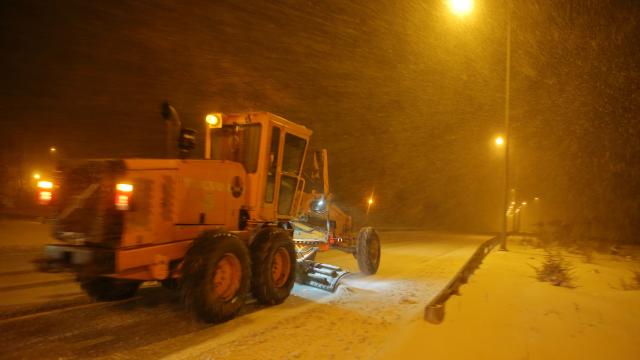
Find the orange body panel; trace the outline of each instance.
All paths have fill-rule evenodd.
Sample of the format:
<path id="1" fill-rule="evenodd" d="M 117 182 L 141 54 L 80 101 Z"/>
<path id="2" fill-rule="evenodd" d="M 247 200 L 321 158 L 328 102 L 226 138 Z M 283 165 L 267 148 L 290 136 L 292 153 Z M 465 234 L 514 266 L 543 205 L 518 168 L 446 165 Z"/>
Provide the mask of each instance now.
<path id="1" fill-rule="evenodd" d="M 173 160 L 126 160 L 127 172 L 120 181 L 133 184 L 134 188 L 132 210 L 124 214 L 124 229 L 121 242 L 123 248 L 148 244 L 194 239 L 193 233 L 204 228 L 218 227 L 233 230 L 237 230 L 239 212 L 245 201 L 245 192 L 236 197 L 232 193 L 232 186 L 236 178 L 244 184 L 246 175 L 241 165 L 233 162 L 209 160 L 186 160 L 177 162 Z"/>

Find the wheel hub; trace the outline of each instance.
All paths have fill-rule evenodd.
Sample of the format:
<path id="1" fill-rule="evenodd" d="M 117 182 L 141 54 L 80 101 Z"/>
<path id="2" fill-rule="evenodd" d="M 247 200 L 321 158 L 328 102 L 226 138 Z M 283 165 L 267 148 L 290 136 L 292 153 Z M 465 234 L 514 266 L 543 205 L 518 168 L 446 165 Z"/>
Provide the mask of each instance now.
<path id="1" fill-rule="evenodd" d="M 214 294 L 226 301 L 231 300 L 236 294 L 240 286 L 242 273 L 240 262 L 236 255 L 227 252 L 218 262 L 215 267 L 213 280 L 214 286 Z"/>
<path id="2" fill-rule="evenodd" d="M 272 277 L 275 287 L 280 287 L 284 286 L 288 279 L 291 271 L 291 261 L 289 252 L 283 247 L 279 247 L 274 254 L 273 258 L 272 269 Z"/>

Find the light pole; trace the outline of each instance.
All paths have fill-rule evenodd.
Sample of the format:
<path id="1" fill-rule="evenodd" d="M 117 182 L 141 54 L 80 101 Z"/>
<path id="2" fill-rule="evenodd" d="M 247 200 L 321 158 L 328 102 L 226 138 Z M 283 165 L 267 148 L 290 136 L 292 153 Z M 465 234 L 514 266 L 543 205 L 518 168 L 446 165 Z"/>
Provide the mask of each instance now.
<path id="1" fill-rule="evenodd" d="M 509 191 L 510 187 L 509 180 L 509 150 L 511 139 L 509 131 L 510 109 L 510 90 L 511 46 L 511 0 L 505 0 L 507 16 L 506 21 L 506 48 L 505 71 L 505 91 L 504 114 L 504 138 L 496 138 L 496 145 L 505 147 L 504 166 L 504 190 L 501 239 L 500 244 L 500 250 L 507 251 L 507 213 L 509 205 Z M 467 15 L 473 10 L 474 4 L 473 0 L 449 0 L 449 9 L 456 15 L 460 17 Z"/>
<path id="2" fill-rule="evenodd" d="M 504 182 L 503 217 L 501 238 L 500 245 L 500 250 L 507 251 L 507 212 L 509 204 L 509 191 L 510 187 L 509 178 L 509 150 L 511 139 L 509 131 L 510 113 L 510 78 L 511 56 L 511 0 L 506 0 L 507 4 L 507 21 L 506 48 L 505 71 L 505 92 L 504 115 L 505 150 L 504 177 Z"/>

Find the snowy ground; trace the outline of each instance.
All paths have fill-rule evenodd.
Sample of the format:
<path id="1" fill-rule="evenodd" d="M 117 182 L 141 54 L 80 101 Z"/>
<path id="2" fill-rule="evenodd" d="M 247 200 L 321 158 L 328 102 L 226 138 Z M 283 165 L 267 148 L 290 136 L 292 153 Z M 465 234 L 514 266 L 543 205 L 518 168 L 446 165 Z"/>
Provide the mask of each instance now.
<path id="1" fill-rule="evenodd" d="M 313 359 L 371 358 L 388 344 L 388 340 L 404 328 L 409 320 L 422 313 L 424 305 L 437 293 L 468 259 L 478 245 L 490 237 L 486 236 L 415 232 L 382 232 L 382 258 L 379 273 L 371 277 L 350 276 L 334 295 L 305 286 L 296 285 L 292 295 L 283 305 L 266 308 L 249 303 L 238 318 L 220 325 L 206 325 L 190 319 L 173 293 L 158 287 L 148 287 L 141 290 L 139 296 L 130 301 L 111 304 L 87 302 L 74 283 L 53 283 L 52 287 L 44 285 L 47 280 L 32 281 L 41 274 L 24 274 L 21 281 L 3 265 L 0 272 L 0 293 L 4 306 L 0 311 L 19 304 L 23 307 L 56 302 L 56 297 L 79 299 L 75 306 L 16 318 L 0 320 L 0 358 L 101 358 L 138 359 L 142 358 L 195 359 Z M 19 249 L 12 245 L 3 244 L 11 250 L 1 253 L 3 259 L 11 259 L 18 249 L 23 254 L 32 254 L 29 244 L 37 247 L 43 233 L 39 226 L 31 235 L 16 224 L 0 229 L 0 241 L 5 241 L 2 231 L 25 236 Z M 328 252 L 319 256 L 317 260 L 342 266 L 357 272 L 357 265 L 351 255 L 338 252 Z M 64 280 L 64 275 L 52 275 L 58 280 Z"/>
<path id="2" fill-rule="evenodd" d="M 633 278 L 633 271 L 640 271 L 640 264 L 629 257 L 596 255 L 591 263 L 586 263 L 584 257 L 563 253 L 574 269 L 575 288 L 559 287 L 537 281 L 534 267 L 539 267 L 545 257 L 542 250 L 511 243 L 509 252 L 494 252 L 489 255 L 469 283 L 461 288 L 461 296 L 454 296 L 447 302 L 445 322 L 437 326 L 427 323 L 418 315 L 390 339 L 378 357 L 382 359 L 423 359 L 508 359 L 640 359 L 640 288 Z"/>
<path id="3" fill-rule="evenodd" d="M 536 281 L 534 268 L 539 267 L 544 258 L 543 250 L 511 242 L 509 252 L 492 252 L 461 291 L 462 296 L 454 296 L 447 302 L 445 321 L 439 325 L 427 324 L 422 318 L 424 306 L 446 283 L 487 236 L 477 236 L 420 232 L 383 232 L 382 264 L 379 273 L 372 277 L 349 276 L 335 295 L 305 286 L 296 285 L 292 295 L 283 305 L 267 308 L 248 303 L 238 318 L 221 325 L 202 324 L 188 317 L 174 293 L 153 285 L 143 288 L 135 299 L 117 303 L 91 303 L 67 274 L 35 274 L 29 262 L 47 241 L 47 227 L 36 222 L 0 221 L 0 350 L 0 358 L 109 358 L 128 359 L 151 358 L 180 359 L 378 359 L 408 358 L 453 359 L 640 359 L 640 343 L 636 340 L 640 330 L 640 292 L 633 271 L 639 271 L 638 257 L 595 254 L 591 260 L 576 254 L 563 253 L 574 268 L 575 288 L 564 288 Z M 357 272 L 357 266 L 351 255 L 335 252 L 321 254 L 318 260 L 342 266 Z M 10 318 L 15 309 L 38 309 L 36 314 Z M 49 305 L 53 310 L 42 312 Z"/>

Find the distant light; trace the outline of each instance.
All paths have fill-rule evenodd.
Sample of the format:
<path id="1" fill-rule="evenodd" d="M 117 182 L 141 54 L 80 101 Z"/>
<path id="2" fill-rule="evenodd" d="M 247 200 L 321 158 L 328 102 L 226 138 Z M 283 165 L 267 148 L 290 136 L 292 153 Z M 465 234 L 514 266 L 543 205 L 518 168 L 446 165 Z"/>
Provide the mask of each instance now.
<path id="1" fill-rule="evenodd" d="M 539 201 L 540 200 L 539 197 L 534 197 L 534 201 Z"/>
<path id="2" fill-rule="evenodd" d="M 221 116 L 218 114 L 208 114 L 205 119 L 207 124 L 211 127 L 220 127 L 221 123 Z"/>
<path id="3" fill-rule="evenodd" d="M 527 203 L 528 202 L 524 201 L 520 204 L 524 206 L 525 205 L 527 205 Z"/>
<path id="4" fill-rule="evenodd" d="M 52 153 L 55 153 L 57 151 L 56 147 L 52 147 L 54 146 L 50 147 L 49 151 Z"/>
<path id="5" fill-rule="evenodd" d="M 502 136 L 498 136 L 497 138 L 496 136 L 495 142 L 496 146 L 500 146 L 504 145 L 505 142 L 503 137 Z"/>
<path id="6" fill-rule="evenodd" d="M 33 176 L 34 179 L 39 180 L 41 177 L 42 176 L 38 173 L 35 173 Z"/>
<path id="7" fill-rule="evenodd" d="M 370 205 L 373 204 L 374 200 L 373 202 L 373 198 L 369 198 L 368 200 L 368 204 Z"/>
<path id="8" fill-rule="evenodd" d="M 38 181 L 37 186 L 38 188 L 45 189 L 52 189 L 53 187 L 53 183 L 50 181 Z"/>
<path id="9" fill-rule="evenodd" d="M 474 1 L 472 0 L 449 0 L 449 6 L 451 11 L 456 15 L 460 16 L 464 16 L 470 13 L 473 9 L 474 5 Z"/>
<path id="10" fill-rule="evenodd" d="M 123 192 L 132 192 L 133 190 L 133 186 L 132 184 L 122 183 L 118 183 L 116 186 L 116 190 Z"/>

